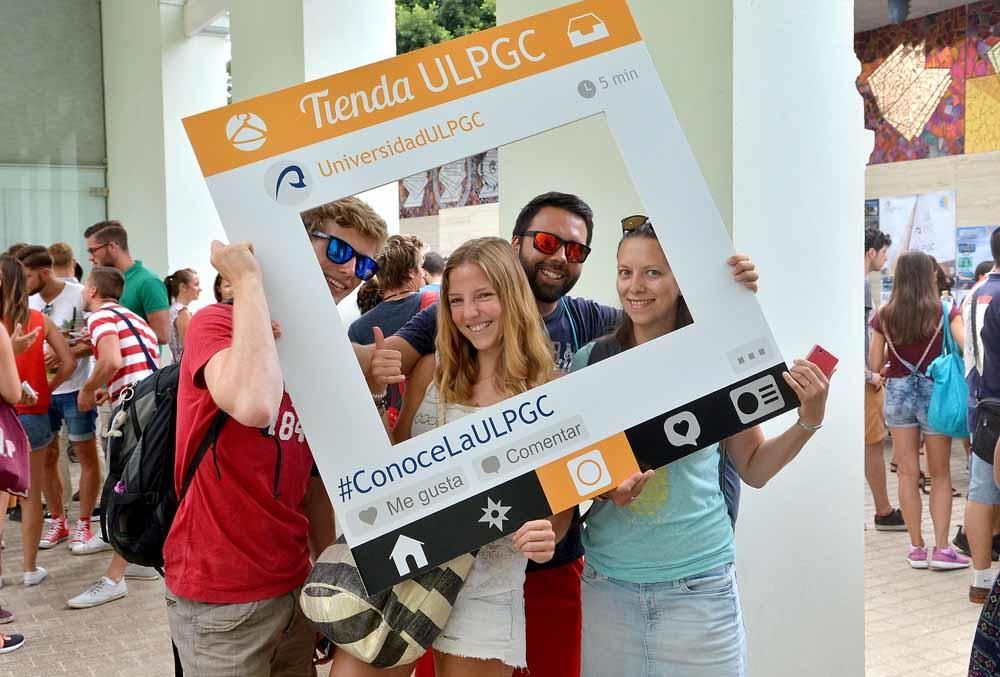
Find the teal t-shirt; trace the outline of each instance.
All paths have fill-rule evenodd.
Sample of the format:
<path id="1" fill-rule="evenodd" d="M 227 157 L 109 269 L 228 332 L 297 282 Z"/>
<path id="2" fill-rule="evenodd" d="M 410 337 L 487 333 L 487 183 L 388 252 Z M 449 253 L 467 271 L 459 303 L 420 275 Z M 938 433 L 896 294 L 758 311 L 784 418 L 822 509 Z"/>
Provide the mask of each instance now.
<path id="1" fill-rule="evenodd" d="M 154 312 L 168 309 L 170 304 L 168 298 L 167 291 L 163 281 L 143 266 L 141 261 L 136 260 L 133 265 L 124 273 L 125 285 L 119 303 L 138 315 L 144 320 L 148 320 L 148 315 Z"/>
<path id="2" fill-rule="evenodd" d="M 619 507 L 611 502 L 596 502 L 587 517 L 583 537 L 587 562 L 600 573 L 611 578 L 634 583 L 657 583 L 685 578 L 734 561 L 735 551 L 733 530 L 719 481 L 719 447 L 714 445 L 658 469 L 637 499 L 627 507 Z M 593 343 L 576 353 L 572 369 L 576 370 L 588 364 Z"/>

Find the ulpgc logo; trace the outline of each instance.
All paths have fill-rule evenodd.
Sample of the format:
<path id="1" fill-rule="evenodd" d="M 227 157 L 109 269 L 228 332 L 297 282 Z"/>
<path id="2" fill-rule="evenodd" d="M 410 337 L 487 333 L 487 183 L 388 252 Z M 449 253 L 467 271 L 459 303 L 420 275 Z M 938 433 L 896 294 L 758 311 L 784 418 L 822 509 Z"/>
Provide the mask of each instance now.
<path id="1" fill-rule="evenodd" d="M 227 137 L 234 147 L 242 151 L 252 151 L 258 149 L 265 143 L 267 136 L 267 125 L 258 115 L 251 113 L 237 113 L 231 117 L 227 123 L 226 130 Z"/>
<path id="2" fill-rule="evenodd" d="M 312 181 L 300 162 L 293 161 L 284 161 L 270 167 L 265 178 L 266 188 L 270 197 L 280 204 L 287 205 L 297 205 L 308 199 L 312 186 Z"/>

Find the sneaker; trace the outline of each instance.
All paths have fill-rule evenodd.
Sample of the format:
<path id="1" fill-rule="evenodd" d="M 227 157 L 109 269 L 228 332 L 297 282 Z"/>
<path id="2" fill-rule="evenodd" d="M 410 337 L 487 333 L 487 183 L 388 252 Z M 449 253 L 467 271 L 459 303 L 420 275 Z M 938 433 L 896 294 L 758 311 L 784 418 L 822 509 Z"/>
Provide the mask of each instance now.
<path id="1" fill-rule="evenodd" d="M 924 569 L 928 568 L 927 555 L 927 550 L 923 547 L 910 546 L 907 558 L 908 563 L 912 568 L 919 569 Z"/>
<path id="2" fill-rule="evenodd" d="M 89 589 L 77 596 L 70 599 L 67 603 L 70 608 L 79 609 L 95 607 L 121 598 L 127 595 L 127 586 L 124 579 L 116 583 L 107 577 L 101 576 Z"/>
<path id="3" fill-rule="evenodd" d="M 129 563 L 127 566 L 124 578 L 126 579 L 143 580 L 157 580 L 161 577 L 153 567 L 147 567 Z"/>
<path id="4" fill-rule="evenodd" d="M 40 540 L 39 545 L 39 549 L 49 549 L 62 542 L 68 539 L 70 535 L 68 529 L 66 517 L 59 517 L 51 520 L 47 531 Z"/>
<path id="5" fill-rule="evenodd" d="M 80 498 L 80 494 L 79 490 L 72 495 L 71 500 L 74 502 L 79 502 Z"/>
<path id="6" fill-rule="evenodd" d="M 112 549 L 109 543 L 105 542 L 100 536 L 92 533 L 88 524 L 85 531 L 86 538 L 81 542 L 72 547 L 70 552 L 74 555 L 86 555 L 106 551 Z"/>
<path id="7" fill-rule="evenodd" d="M 23 584 L 26 586 L 34 586 L 43 582 L 48 574 L 47 570 L 40 566 L 36 565 L 36 569 L 31 572 L 24 572 L 23 577 Z"/>
<path id="8" fill-rule="evenodd" d="M 934 547 L 932 556 L 929 565 L 930 569 L 941 570 L 949 570 L 967 568 L 970 563 L 969 559 L 955 552 L 953 548 L 941 549 Z"/>
<path id="9" fill-rule="evenodd" d="M 4 609 L 0 608 L 0 624 L 6 624 L 15 621 L 15 614 L 11 611 Z"/>
<path id="10" fill-rule="evenodd" d="M 887 515 L 883 516 L 875 515 L 874 519 L 875 529 L 879 531 L 906 531 L 906 526 L 900 509 L 896 508 L 891 511 Z"/>
<path id="11" fill-rule="evenodd" d="M 23 636 L 19 634 L 13 634 L 11 635 L 0 635 L 2 639 L 2 645 L 0 645 L 0 654 L 8 653 L 14 651 L 24 645 L 25 640 Z"/>
<path id="12" fill-rule="evenodd" d="M 88 522 L 84 522 L 81 520 L 77 520 L 71 536 L 67 543 L 68 549 L 72 551 L 76 546 L 86 541 L 89 537 L 90 526 Z"/>
<path id="13" fill-rule="evenodd" d="M 969 601 L 975 604 L 984 604 L 992 590 L 989 588 L 983 588 L 975 586 L 969 586 Z"/>
<path id="14" fill-rule="evenodd" d="M 7 514 L 10 521 L 17 522 L 21 522 L 22 516 L 20 503 L 14 507 L 8 510 Z"/>

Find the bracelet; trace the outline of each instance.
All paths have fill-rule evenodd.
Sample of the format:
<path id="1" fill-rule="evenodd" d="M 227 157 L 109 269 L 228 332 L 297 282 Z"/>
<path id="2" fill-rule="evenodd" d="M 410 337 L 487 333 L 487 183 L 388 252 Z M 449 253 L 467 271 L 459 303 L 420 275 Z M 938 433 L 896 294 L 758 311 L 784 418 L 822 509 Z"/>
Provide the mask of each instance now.
<path id="1" fill-rule="evenodd" d="M 386 408 L 387 393 L 383 391 L 377 394 L 372 394 L 373 401 L 377 409 L 382 410 Z"/>
<path id="2" fill-rule="evenodd" d="M 805 430 L 811 432 L 815 432 L 819 430 L 823 427 L 823 424 L 821 423 L 814 426 L 804 423 L 801 419 L 796 420 L 796 425 Z"/>

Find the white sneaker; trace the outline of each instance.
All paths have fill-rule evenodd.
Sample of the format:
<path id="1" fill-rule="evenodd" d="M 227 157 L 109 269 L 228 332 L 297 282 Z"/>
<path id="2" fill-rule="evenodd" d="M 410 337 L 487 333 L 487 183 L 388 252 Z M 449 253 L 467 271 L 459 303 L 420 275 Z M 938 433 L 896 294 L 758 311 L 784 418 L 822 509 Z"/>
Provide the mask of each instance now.
<path id="1" fill-rule="evenodd" d="M 23 584 L 26 586 L 34 586 L 43 582 L 48 574 L 47 570 L 40 566 L 36 565 L 36 569 L 31 572 L 24 572 L 23 577 Z"/>
<path id="2" fill-rule="evenodd" d="M 128 563 L 124 577 L 125 579 L 146 580 L 157 580 L 161 577 L 154 568 L 142 566 L 136 564 Z"/>
<path id="3" fill-rule="evenodd" d="M 93 534 L 88 529 L 86 533 L 90 537 L 85 540 L 74 545 L 71 550 L 72 555 L 86 555 L 111 550 L 111 545 L 103 540 L 99 535 Z"/>
<path id="4" fill-rule="evenodd" d="M 80 609 L 98 606 L 121 598 L 127 595 L 127 586 L 124 579 L 116 583 L 107 577 L 102 575 L 89 589 L 77 596 L 70 599 L 67 603 L 70 608 Z"/>

